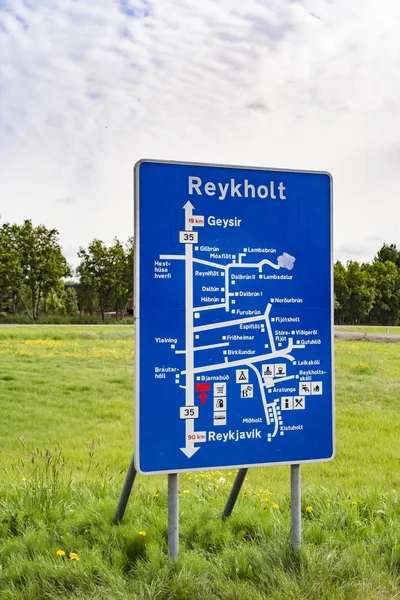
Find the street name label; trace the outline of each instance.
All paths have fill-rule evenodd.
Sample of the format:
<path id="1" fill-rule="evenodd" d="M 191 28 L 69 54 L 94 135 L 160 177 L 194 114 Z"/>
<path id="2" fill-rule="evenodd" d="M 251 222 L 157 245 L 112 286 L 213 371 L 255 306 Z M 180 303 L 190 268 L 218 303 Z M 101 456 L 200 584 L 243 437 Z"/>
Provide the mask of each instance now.
<path id="1" fill-rule="evenodd" d="M 332 316 L 331 179 L 328 173 L 261 169 L 212 165 L 142 161 L 135 166 L 135 463 L 137 470 L 145 474 L 324 461 L 334 456 Z"/>

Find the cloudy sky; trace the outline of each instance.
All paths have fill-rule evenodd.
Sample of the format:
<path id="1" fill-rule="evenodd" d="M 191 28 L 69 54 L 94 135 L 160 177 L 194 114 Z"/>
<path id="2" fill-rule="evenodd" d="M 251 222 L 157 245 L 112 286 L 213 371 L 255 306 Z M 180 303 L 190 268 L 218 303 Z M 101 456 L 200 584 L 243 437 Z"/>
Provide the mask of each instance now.
<path id="1" fill-rule="evenodd" d="M 383 242 L 400 244 L 400 2 L 393 0 L 0 0 L 0 222 L 21 222 L 26 218 L 58 229 L 67 260 L 75 264 L 78 247 L 97 237 L 110 243 L 115 235 L 124 240 L 133 233 L 132 167 L 139 157 L 330 171 L 334 179 L 334 236 L 335 258 L 370 261 Z"/>

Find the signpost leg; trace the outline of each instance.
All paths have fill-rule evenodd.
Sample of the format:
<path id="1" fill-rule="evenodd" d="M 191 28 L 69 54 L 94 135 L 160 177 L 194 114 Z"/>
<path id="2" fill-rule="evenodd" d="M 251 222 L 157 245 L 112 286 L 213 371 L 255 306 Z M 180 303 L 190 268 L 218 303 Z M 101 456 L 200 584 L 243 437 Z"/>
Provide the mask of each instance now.
<path id="1" fill-rule="evenodd" d="M 178 503 L 178 473 L 168 474 L 168 547 L 170 560 L 174 560 L 178 557 L 179 547 L 179 526 Z"/>
<path id="2" fill-rule="evenodd" d="M 237 474 L 229 496 L 227 501 L 222 515 L 222 519 L 225 520 L 230 516 L 232 512 L 243 483 L 249 468 L 242 468 L 244 469 L 239 469 Z"/>
<path id="3" fill-rule="evenodd" d="M 120 524 L 124 516 L 127 505 L 133 485 L 137 472 L 134 465 L 134 456 L 132 455 L 131 461 L 129 466 L 117 508 L 113 520 L 113 525 Z"/>
<path id="4" fill-rule="evenodd" d="M 291 467 L 291 541 L 292 547 L 296 550 L 300 548 L 301 540 L 301 483 L 300 464 L 292 464 Z"/>

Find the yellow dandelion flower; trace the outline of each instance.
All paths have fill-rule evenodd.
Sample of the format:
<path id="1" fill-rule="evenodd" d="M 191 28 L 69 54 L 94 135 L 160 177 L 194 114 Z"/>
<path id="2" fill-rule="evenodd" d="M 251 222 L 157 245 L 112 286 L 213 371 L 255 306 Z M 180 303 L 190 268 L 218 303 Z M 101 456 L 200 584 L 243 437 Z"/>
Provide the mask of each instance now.
<path id="1" fill-rule="evenodd" d="M 69 559 L 73 561 L 79 561 L 79 556 L 75 553 L 73 552 L 69 554 Z"/>
<path id="2" fill-rule="evenodd" d="M 27 478 L 26 477 L 22 477 L 22 481 L 27 481 Z"/>
<path id="3" fill-rule="evenodd" d="M 274 509 L 279 509 L 279 504 L 275 503 L 272 504 L 274 505 L 272 505 Z"/>
<path id="4" fill-rule="evenodd" d="M 185 490 L 184 489 L 183 494 L 190 494 L 190 491 L 189 490 Z"/>
<path id="5" fill-rule="evenodd" d="M 142 530 L 143 531 L 139 531 L 138 534 L 139 535 L 145 537 L 147 534 L 147 532 Z"/>
<path id="6" fill-rule="evenodd" d="M 313 507 L 311 506 L 307 506 L 306 508 L 306 512 L 311 513 L 313 511 Z"/>
<path id="7" fill-rule="evenodd" d="M 153 493 L 155 494 L 152 496 L 157 497 L 160 495 L 158 493 Z"/>
<path id="8" fill-rule="evenodd" d="M 269 498 L 268 497 L 264 498 L 263 502 L 264 501 L 265 502 L 269 502 Z"/>
<path id="9" fill-rule="evenodd" d="M 354 499 L 352 502 L 352 505 L 356 505 L 357 503 Z"/>
<path id="10" fill-rule="evenodd" d="M 61 549 L 58 549 L 56 553 L 57 555 L 63 557 L 61 556 L 65 556 L 65 551 Z"/>

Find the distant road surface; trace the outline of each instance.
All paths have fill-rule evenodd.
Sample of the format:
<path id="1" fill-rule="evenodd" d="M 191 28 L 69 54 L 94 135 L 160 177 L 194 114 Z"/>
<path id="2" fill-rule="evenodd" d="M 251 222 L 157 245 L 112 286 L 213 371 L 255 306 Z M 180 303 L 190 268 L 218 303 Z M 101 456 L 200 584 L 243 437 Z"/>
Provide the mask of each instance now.
<path id="1" fill-rule="evenodd" d="M 371 332 L 359 330 L 351 330 L 339 328 L 335 328 L 334 333 L 335 339 L 347 341 L 372 341 L 377 342 L 396 343 L 400 342 L 400 334 L 381 333 Z"/>

